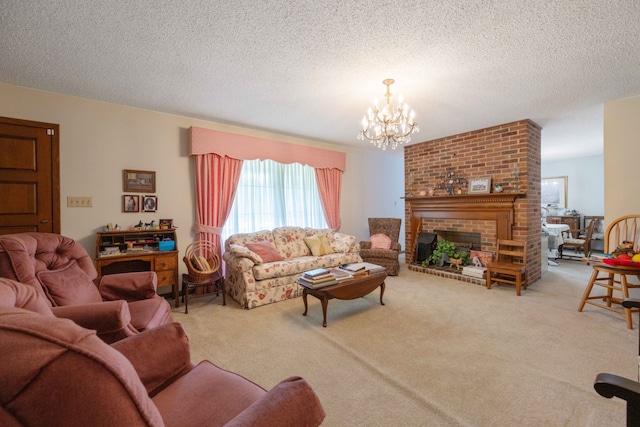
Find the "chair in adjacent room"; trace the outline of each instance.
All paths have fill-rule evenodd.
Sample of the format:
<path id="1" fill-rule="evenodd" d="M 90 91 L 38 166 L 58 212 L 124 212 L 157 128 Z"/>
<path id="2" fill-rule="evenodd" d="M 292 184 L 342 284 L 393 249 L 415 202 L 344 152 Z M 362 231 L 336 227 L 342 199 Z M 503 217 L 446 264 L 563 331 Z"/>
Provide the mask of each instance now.
<path id="1" fill-rule="evenodd" d="M 628 308 L 621 305 L 623 299 L 629 298 L 629 289 L 640 288 L 640 268 L 632 266 L 620 265 L 613 265 L 602 262 L 592 262 L 593 271 L 577 310 L 582 313 L 584 306 L 588 304 L 624 315 L 628 329 L 633 329 L 632 312 L 636 312 L 639 308 Z M 622 216 L 611 222 L 604 233 L 604 252 L 608 254 L 615 252 L 617 248 L 624 246 L 631 246 L 633 251 L 638 251 L 640 244 L 640 214 Z M 605 289 L 606 293 L 593 293 L 597 286 Z"/>
<path id="2" fill-rule="evenodd" d="M 631 380 L 614 374 L 604 373 L 600 373 L 596 376 L 594 387 L 598 394 L 604 397 L 609 398 L 617 397 L 627 402 L 626 413 L 626 427 L 640 427 L 640 383 L 635 380 Z M 640 309 L 640 300 L 631 298 L 622 300 L 622 306 L 629 309 Z M 640 367 L 639 365 L 638 380 L 640 380 Z M 640 350 L 637 357 L 640 359 Z"/>
<path id="3" fill-rule="evenodd" d="M 157 294 L 157 277 L 155 271 L 146 271 L 112 274 L 98 277 L 93 261 L 81 244 L 68 237 L 49 233 L 20 233 L 0 236 L 0 277 L 11 279 L 31 286 L 44 296 L 54 310 L 56 316 L 69 318 L 83 327 L 96 330 L 100 338 L 109 343 L 173 321 L 171 308 L 168 302 Z"/>
<path id="4" fill-rule="evenodd" d="M 591 220 L 586 228 L 575 230 L 577 229 L 570 229 L 566 231 L 562 231 L 562 244 L 559 248 L 559 258 L 568 257 L 577 257 L 580 259 L 588 257 L 591 250 L 591 242 L 594 231 L 598 224 L 598 220 Z M 564 251 L 567 249 L 573 249 L 573 254 L 568 254 Z"/>
<path id="5" fill-rule="evenodd" d="M 385 267 L 388 275 L 394 276 L 399 274 L 399 255 L 401 250 L 401 246 L 399 242 L 399 237 L 402 220 L 399 218 L 368 218 L 370 236 L 370 240 L 360 242 L 360 255 L 363 260 L 367 262 Z"/>
<path id="6" fill-rule="evenodd" d="M 527 289 L 526 258 L 526 242 L 524 241 L 497 239 L 497 243 L 496 260 L 487 265 L 486 278 L 486 285 L 487 289 L 491 288 L 492 283 L 497 282 L 515 285 L 517 295 L 520 296 L 522 288 Z"/>
<path id="7" fill-rule="evenodd" d="M 53 316 L 45 298 L 32 287 L 6 279 L 0 279 L 0 378 L 3 386 L 0 395 L 0 423 L 4 426 L 171 426 L 244 426 L 317 427 L 326 416 L 317 395 L 302 377 L 292 376 L 278 383 L 269 391 L 236 373 L 221 368 L 206 360 L 196 363 L 191 362 L 189 338 L 180 324 L 171 322 L 123 339 L 109 345 L 96 336 L 95 331 L 83 328 L 70 320 Z"/>

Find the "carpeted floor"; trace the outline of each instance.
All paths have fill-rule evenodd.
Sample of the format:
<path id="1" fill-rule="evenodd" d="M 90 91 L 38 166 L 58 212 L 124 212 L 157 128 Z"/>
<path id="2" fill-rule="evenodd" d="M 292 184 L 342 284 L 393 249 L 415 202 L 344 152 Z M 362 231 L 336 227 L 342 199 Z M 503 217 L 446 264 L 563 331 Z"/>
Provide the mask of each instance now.
<path id="1" fill-rule="evenodd" d="M 183 324 L 190 338 L 193 361 L 208 359 L 222 367 L 241 374 L 268 389 L 284 378 L 294 375 L 305 377 L 319 396 L 327 413 L 325 426 L 625 426 L 625 402 L 602 398 L 592 389 L 596 373 L 608 372 L 632 378 L 637 378 L 638 318 L 634 316 L 634 331 L 628 330 L 622 316 L 588 305 L 581 314 L 576 309 L 591 272 L 590 267 L 577 261 L 563 261 L 559 267 L 553 267 L 518 298 L 513 287 L 497 285 L 488 290 L 481 286 L 409 271 L 403 263 L 399 277 L 388 277 L 383 307 L 379 303 L 379 290 L 357 300 L 329 302 L 327 328 L 322 328 L 322 310 L 318 299 L 309 296 L 309 314 L 303 317 L 303 299 L 299 298 L 244 311 L 229 297 L 225 308 L 220 297 L 203 296 L 191 299 L 188 316 L 183 314 L 184 306 L 174 310 L 175 320 Z"/>

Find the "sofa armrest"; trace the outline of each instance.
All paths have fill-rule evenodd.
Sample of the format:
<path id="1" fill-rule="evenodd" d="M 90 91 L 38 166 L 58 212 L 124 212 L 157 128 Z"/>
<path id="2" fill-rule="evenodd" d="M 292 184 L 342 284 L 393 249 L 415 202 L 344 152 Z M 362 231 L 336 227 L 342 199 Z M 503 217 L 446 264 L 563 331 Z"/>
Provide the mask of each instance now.
<path id="1" fill-rule="evenodd" d="M 230 269 L 238 273 L 243 273 L 251 270 L 256 264 L 252 259 L 245 257 L 236 256 L 229 252 L 224 252 L 223 259 L 227 265 L 227 269 Z"/>
<path id="2" fill-rule="evenodd" d="M 98 287 L 101 295 L 104 300 L 109 301 L 117 300 L 134 301 L 153 298 L 156 297 L 157 287 L 157 274 L 153 271 L 144 271 L 140 272 L 135 272 L 112 274 L 103 276 L 98 279 Z"/>
<path id="3" fill-rule="evenodd" d="M 175 379 L 191 369 L 193 365 L 190 359 L 189 343 L 187 335 L 179 323 L 174 322 L 165 324 L 111 344 L 111 346 L 124 355 L 133 365 L 148 393 L 151 397 L 161 390 Z"/>
<path id="4" fill-rule="evenodd" d="M 390 249 L 395 250 L 399 252 L 401 251 L 401 244 L 396 242 L 392 242 Z"/>
<path id="5" fill-rule="evenodd" d="M 224 426 L 229 427 L 269 427 L 273 426 L 286 427 L 312 427 L 319 426 L 325 418 L 325 412 L 318 397 L 305 380 L 299 377 L 291 377 L 278 384 Z"/>
<path id="6" fill-rule="evenodd" d="M 98 335 L 106 342 L 112 342 L 138 333 L 130 324 L 131 318 L 127 303 L 122 300 L 87 304 L 53 307 L 51 309 L 52 313 L 57 317 L 70 319 L 83 328 L 96 330 Z"/>

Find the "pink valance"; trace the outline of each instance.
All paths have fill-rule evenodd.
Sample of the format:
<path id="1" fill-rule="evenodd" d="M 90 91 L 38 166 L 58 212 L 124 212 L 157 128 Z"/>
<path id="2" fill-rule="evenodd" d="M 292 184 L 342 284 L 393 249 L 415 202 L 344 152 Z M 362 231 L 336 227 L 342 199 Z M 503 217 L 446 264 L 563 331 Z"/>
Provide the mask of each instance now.
<path id="1" fill-rule="evenodd" d="M 346 166 L 346 153 L 342 152 L 270 140 L 262 138 L 212 130 L 196 127 L 190 127 L 190 140 L 189 155 L 196 155 L 212 153 L 241 160 L 269 159 L 285 164 L 298 163 L 317 168 L 335 168 L 345 172 Z"/>

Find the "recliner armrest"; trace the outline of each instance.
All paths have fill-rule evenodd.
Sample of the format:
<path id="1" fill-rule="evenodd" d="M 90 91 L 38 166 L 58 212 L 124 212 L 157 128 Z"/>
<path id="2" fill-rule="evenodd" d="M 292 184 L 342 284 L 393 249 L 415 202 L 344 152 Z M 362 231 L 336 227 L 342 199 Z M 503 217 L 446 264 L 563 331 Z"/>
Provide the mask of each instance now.
<path id="1" fill-rule="evenodd" d="M 165 324 L 111 344 L 111 346 L 120 352 L 131 362 L 151 398 L 178 377 L 192 369 L 193 365 L 190 358 L 189 342 L 185 331 L 179 323 L 174 322 Z"/>
<path id="2" fill-rule="evenodd" d="M 286 427 L 315 427 L 321 424 L 326 415 L 318 397 L 306 381 L 300 377 L 291 377 L 281 382 L 227 423 L 225 427 L 269 427 L 273 426 Z"/>
<path id="3" fill-rule="evenodd" d="M 360 244 L 360 248 L 363 249 L 371 249 L 371 242 L 369 241 L 361 241 Z"/>
<path id="4" fill-rule="evenodd" d="M 111 301 L 78 305 L 60 306 L 51 308 L 52 313 L 57 317 L 70 319 L 83 328 L 96 330 L 98 336 L 106 342 L 110 343 L 138 333 L 130 324 L 131 320 L 131 316 L 126 302 L 122 300 Z"/>
<path id="5" fill-rule="evenodd" d="M 153 271 L 144 271 L 142 272 L 135 272 L 111 274 L 100 277 L 98 281 L 98 287 L 101 295 L 104 300 L 109 301 L 117 300 L 134 301 L 156 297 L 157 285 L 157 274 Z"/>

